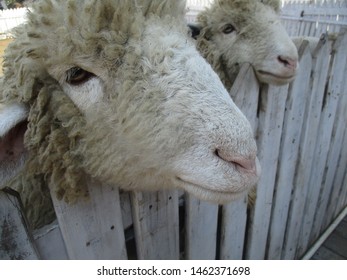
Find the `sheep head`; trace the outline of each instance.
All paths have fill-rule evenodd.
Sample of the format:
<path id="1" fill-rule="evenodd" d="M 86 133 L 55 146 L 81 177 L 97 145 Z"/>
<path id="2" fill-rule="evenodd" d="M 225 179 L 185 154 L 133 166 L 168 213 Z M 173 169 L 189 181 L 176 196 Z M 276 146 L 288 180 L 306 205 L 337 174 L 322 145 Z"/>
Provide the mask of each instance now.
<path id="1" fill-rule="evenodd" d="M 255 0 L 216 0 L 211 6 L 197 16 L 197 23 L 193 28 L 193 33 L 197 41 L 197 47 L 202 54 L 214 68 L 228 89 L 231 87 L 239 70 L 240 65 L 244 63 L 250 63 L 254 68 L 259 82 L 280 85 L 288 83 L 294 79 L 298 65 L 298 55 L 297 50 L 281 23 L 278 15 L 280 8 L 280 1 L 276 0 L 269 0 L 265 1 Z"/>
<path id="2" fill-rule="evenodd" d="M 185 2 L 181 1 L 138 0 L 126 1 L 73 1 L 45 0 L 37 2 L 28 17 L 28 22 L 17 30 L 16 38 L 5 53 L 2 102 L 6 104 L 17 102 L 28 108 L 28 126 L 24 142 L 29 155 L 24 171 L 33 174 L 43 174 L 60 198 L 71 201 L 86 193 L 83 187 L 83 179 L 88 175 L 106 183 L 114 184 L 126 190 L 152 190 L 167 187 L 182 188 L 202 199 L 218 202 L 229 201 L 244 193 L 258 181 L 259 165 L 255 155 L 257 151 L 250 124 L 230 98 L 223 85 L 208 63 L 199 55 L 184 23 Z"/>

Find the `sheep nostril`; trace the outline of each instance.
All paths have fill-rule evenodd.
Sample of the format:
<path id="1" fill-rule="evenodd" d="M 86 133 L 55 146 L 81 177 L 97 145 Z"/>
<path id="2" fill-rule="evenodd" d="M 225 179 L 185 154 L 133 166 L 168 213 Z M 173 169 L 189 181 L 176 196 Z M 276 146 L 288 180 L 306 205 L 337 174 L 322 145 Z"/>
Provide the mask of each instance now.
<path id="1" fill-rule="evenodd" d="M 249 158 L 251 159 L 244 157 L 236 157 L 230 156 L 224 153 L 222 153 L 219 149 L 215 150 L 215 154 L 221 159 L 232 164 L 238 169 L 241 171 L 245 171 L 251 173 L 257 173 L 257 169 L 256 158 Z"/>
<path id="2" fill-rule="evenodd" d="M 286 67 L 288 68 L 295 69 L 297 68 L 298 63 L 297 59 L 295 59 L 287 57 L 280 55 L 279 55 L 277 59 L 278 59 L 278 61 Z"/>

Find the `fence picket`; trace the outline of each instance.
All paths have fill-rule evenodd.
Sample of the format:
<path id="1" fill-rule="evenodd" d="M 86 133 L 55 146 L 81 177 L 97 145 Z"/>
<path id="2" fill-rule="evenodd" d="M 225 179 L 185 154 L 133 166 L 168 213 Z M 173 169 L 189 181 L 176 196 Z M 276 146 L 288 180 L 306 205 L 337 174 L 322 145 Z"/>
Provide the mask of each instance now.
<path id="1" fill-rule="evenodd" d="M 35 260 L 39 259 L 38 253 L 33 241 L 33 238 L 25 220 L 22 207 L 17 193 L 9 189 L 2 189 L 0 192 L 0 260 Z"/>
<path id="2" fill-rule="evenodd" d="M 55 194 L 52 194 L 53 202 L 59 224 L 70 260 L 71 259 L 126 259 L 127 256 L 126 251 L 125 242 L 119 198 L 118 188 L 106 185 L 102 185 L 96 182 L 91 180 L 88 184 L 90 199 L 85 201 L 81 199 L 73 204 L 68 204 L 63 201 L 57 200 Z"/>
<path id="3" fill-rule="evenodd" d="M 344 71 L 340 71 L 344 66 L 347 60 L 347 52 L 343 50 L 346 44 L 343 39 L 345 37 L 339 37 L 341 38 L 334 43 L 334 49 L 336 52 L 332 69 L 329 85 L 325 96 L 325 100 L 321 117 L 317 141 L 315 150 L 314 159 L 315 166 L 312 170 L 309 183 L 309 189 L 305 209 L 305 214 L 303 222 L 302 234 L 299 243 L 298 251 L 299 255 L 303 254 L 311 243 L 310 236 L 318 200 L 321 193 L 321 185 L 324 173 L 326 160 L 328 155 L 328 148 L 331 140 L 331 136 L 337 108 L 342 91 L 342 87 L 344 79 Z"/>
<path id="4" fill-rule="evenodd" d="M 339 32 L 342 27 L 347 27 L 347 9 L 339 6 L 339 3 L 325 2 L 324 6 L 319 3 L 313 4 L 312 3 L 300 3 L 284 3 L 281 13 L 282 21 L 285 26 L 287 31 L 290 36 L 309 36 L 318 37 L 322 34 L 328 31 L 330 32 Z M 292 28 L 290 27 L 297 24 L 297 28 Z"/>
<path id="5" fill-rule="evenodd" d="M 50 224 L 43 227 L 33 232 L 34 237 L 36 246 L 41 258 L 45 260 L 67 260 L 68 256 L 65 245 L 57 220 L 56 220 Z"/>
<path id="6" fill-rule="evenodd" d="M 246 254 L 246 259 L 263 259 L 265 255 L 265 248 L 270 220 L 272 200 L 275 183 L 276 172 L 277 168 L 280 142 L 282 130 L 285 102 L 287 97 L 288 85 L 284 86 L 263 86 L 260 98 L 258 136 L 258 156 L 262 167 L 266 169 L 266 176 L 261 176 L 260 180 L 257 187 L 257 197 L 255 207 L 251 209 L 248 225 L 249 225 L 248 232 Z"/>
<path id="7" fill-rule="evenodd" d="M 338 107 L 336 113 L 336 118 L 334 121 L 332 134 L 331 139 L 330 148 L 328 149 L 328 153 L 324 177 L 323 178 L 322 190 L 321 195 L 317 204 L 318 207 L 316 208 L 314 220 L 310 238 L 312 240 L 316 240 L 321 232 L 325 229 L 322 226 L 325 213 L 326 215 L 330 195 L 333 188 L 333 184 L 340 154 L 341 154 L 343 139 L 347 121 L 347 89 L 345 79 L 347 76 L 347 68 L 345 63 L 339 65 L 337 70 L 342 73 L 343 79 L 341 85 Z M 344 37 L 337 40 L 342 40 L 340 45 L 347 46 L 347 28 L 346 31 L 342 36 Z"/>
<path id="8" fill-rule="evenodd" d="M 242 259 L 246 227 L 247 215 L 247 198 L 241 198 L 222 207 L 222 216 L 220 250 L 220 259 Z M 259 92 L 259 85 L 255 76 L 253 69 L 249 64 L 245 64 L 240 70 L 240 72 L 230 92 L 230 94 L 235 103 L 246 116 L 250 122 L 254 132 L 256 132 L 257 124 L 257 115 Z M 249 82 L 244 83 L 245 79 Z"/>
<path id="9" fill-rule="evenodd" d="M 309 94 L 310 100 L 307 104 L 303 127 L 303 131 L 300 143 L 299 155 L 294 178 L 294 191 L 289 211 L 284 247 L 282 253 L 282 258 L 287 259 L 293 259 L 295 256 L 297 243 L 300 233 L 302 216 L 305 215 L 304 208 L 309 186 L 310 173 L 315 164 L 313 161 L 315 144 L 317 139 L 319 123 L 324 94 L 325 86 L 328 74 L 331 48 L 331 41 L 327 41 L 327 37 L 322 37 L 314 53 L 314 65 L 312 75 L 312 86 Z"/>
<path id="10" fill-rule="evenodd" d="M 218 205 L 199 200 L 187 194 L 186 197 L 186 221 L 185 225 L 186 229 L 186 258 L 198 260 L 207 259 L 215 259 L 216 257 L 217 234 L 218 212 Z M 200 245 L 204 243 L 204 247 Z"/>
<path id="11" fill-rule="evenodd" d="M 307 42 L 304 41 L 299 50 L 300 64 L 299 72 L 295 81 L 291 84 L 288 95 L 288 99 L 286 105 L 283 129 L 279 159 L 274 199 L 268 241 L 268 247 L 267 258 L 272 259 L 280 259 L 282 251 L 283 243 L 286 227 L 289 206 L 291 199 L 291 194 L 294 187 L 293 184 L 299 148 L 301 131 L 304 118 L 305 107 L 310 84 L 310 78 L 312 66 L 312 61 L 310 49 Z"/>
<path id="12" fill-rule="evenodd" d="M 344 197 L 345 190 L 347 189 L 345 184 L 343 182 L 346 173 L 347 159 L 347 129 L 345 129 L 344 138 L 342 145 L 342 151 L 339 157 L 339 160 L 334 179 L 332 192 L 330 196 L 326 214 L 324 216 L 324 220 L 322 224 L 322 228 L 327 228 L 330 224 L 338 215 L 340 211 L 344 205 L 339 203 Z"/>
<path id="13" fill-rule="evenodd" d="M 179 259 L 179 231 L 178 208 L 178 190 L 164 190 L 166 191 L 150 192 L 132 192 L 131 198 L 132 202 L 132 209 L 135 232 L 135 236 L 137 248 L 137 257 L 140 259 Z"/>

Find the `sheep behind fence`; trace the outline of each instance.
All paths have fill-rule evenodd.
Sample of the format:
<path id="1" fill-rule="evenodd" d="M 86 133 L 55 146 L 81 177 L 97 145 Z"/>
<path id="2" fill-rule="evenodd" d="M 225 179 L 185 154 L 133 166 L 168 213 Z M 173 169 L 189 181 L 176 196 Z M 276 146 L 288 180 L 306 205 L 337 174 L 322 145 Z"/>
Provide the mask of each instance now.
<path id="1" fill-rule="evenodd" d="M 345 79 L 347 72 L 345 62 L 347 58 L 347 33 L 343 30 L 336 40 L 323 36 L 312 55 L 306 40 L 300 47 L 300 70 L 296 79 L 288 86 L 259 86 L 250 65 L 243 66 L 230 94 L 249 120 L 256 132 L 263 174 L 257 188 L 257 198 L 254 208 L 247 210 L 247 198 L 241 199 L 226 205 L 219 206 L 203 202 L 174 190 L 161 192 L 119 192 L 115 186 L 97 186 L 98 182 L 90 182 L 91 200 L 69 205 L 54 199 L 57 222 L 33 232 L 26 225 L 17 198 L 7 191 L 1 191 L 0 242 L 0 259 L 30 259 L 34 258 L 55 259 L 124 259 L 128 258 L 153 259 L 300 259 L 317 239 L 347 205 L 346 171 L 347 161 L 347 134 L 346 125 L 347 89 Z"/>

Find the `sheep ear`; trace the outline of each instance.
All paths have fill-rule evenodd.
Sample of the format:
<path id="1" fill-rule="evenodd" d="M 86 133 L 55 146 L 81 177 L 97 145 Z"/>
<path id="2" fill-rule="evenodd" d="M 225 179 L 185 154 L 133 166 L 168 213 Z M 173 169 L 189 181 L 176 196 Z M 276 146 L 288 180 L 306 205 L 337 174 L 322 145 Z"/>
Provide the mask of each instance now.
<path id="1" fill-rule="evenodd" d="M 24 105 L 15 103 L 9 104 L 0 104 L 0 187 L 3 187 L 5 183 L 17 175 L 21 170 L 24 165 L 25 159 L 24 134 L 27 128 L 27 124 L 28 110 Z"/>
<path id="2" fill-rule="evenodd" d="M 188 26 L 190 29 L 191 33 L 191 37 L 195 39 L 195 41 L 200 34 L 202 27 L 200 25 L 189 23 Z"/>

